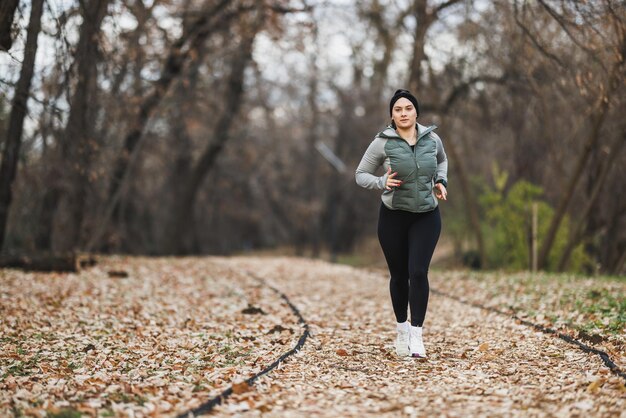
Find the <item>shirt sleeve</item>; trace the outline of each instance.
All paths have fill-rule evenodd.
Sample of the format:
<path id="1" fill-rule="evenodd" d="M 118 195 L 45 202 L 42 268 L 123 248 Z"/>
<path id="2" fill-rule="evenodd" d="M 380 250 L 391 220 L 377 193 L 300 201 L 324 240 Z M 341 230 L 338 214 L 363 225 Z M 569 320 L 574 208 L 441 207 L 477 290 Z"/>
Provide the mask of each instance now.
<path id="1" fill-rule="evenodd" d="M 371 143 L 364 154 L 355 172 L 356 183 L 360 186 L 367 189 L 384 190 L 388 176 L 387 173 L 379 177 L 375 175 L 376 170 L 383 164 L 386 157 L 384 149 L 384 140 L 376 137 Z"/>
<path id="2" fill-rule="evenodd" d="M 435 139 L 437 147 L 437 165 L 435 182 L 442 180 L 447 184 L 448 179 L 447 175 L 448 169 L 448 161 L 447 156 L 444 149 L 442 141 L 438 135 L 434 134 Z"/>

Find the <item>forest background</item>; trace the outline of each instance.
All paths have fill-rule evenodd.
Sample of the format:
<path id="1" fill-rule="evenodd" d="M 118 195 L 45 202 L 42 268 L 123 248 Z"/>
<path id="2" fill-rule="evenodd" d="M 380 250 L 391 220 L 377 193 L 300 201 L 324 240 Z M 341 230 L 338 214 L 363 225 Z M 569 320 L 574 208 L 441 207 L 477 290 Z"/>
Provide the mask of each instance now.
<path id="1" fill-rule="evenodd" d="M 0 6 L 0 246 L 5 253 L 77 251 L 157 255 L 226 254 L 266 250 L 287 251 L 314 257 L 323 255 L 368 257 L 374 253 L 379 195 L 356 186 L 353 172 L 370 141 L 388 122 L 388 99 L 398 87 L 413 90 L 420 103 L 420 124 L 436 124 L 450 160 L 449 200 L 441 205 L 444 219 L 442 242 L 450 263 L 486 268 L 528 269 L 534 260 L 540 270 L 626 275 L 626 117 L 625 75 L 626 11 L 620 1 L 420 0 L 315 1 L 269 0 L 3 0 Z"/>

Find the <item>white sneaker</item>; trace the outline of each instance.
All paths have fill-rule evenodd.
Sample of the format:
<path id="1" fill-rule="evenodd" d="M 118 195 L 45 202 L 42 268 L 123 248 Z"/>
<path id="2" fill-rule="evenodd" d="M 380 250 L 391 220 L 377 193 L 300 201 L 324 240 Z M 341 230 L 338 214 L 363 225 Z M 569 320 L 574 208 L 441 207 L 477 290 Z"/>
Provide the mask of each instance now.
<path id="1" fill-rule="evenodd" d="M 410 326 L 410 333 L 409 348 L 411 357 L 420 358 L 426 358 L 426 353 L 422 337 L 422 327 L 416 327 Z"/>
<path id="2" fill-rule="evenodd" d="M 398 356 L 410 356 L 409 346 L 410 332 L 410 328 L 409 323 L 405 322 L 406 323 L 397 323 L 396 352 Z"/>

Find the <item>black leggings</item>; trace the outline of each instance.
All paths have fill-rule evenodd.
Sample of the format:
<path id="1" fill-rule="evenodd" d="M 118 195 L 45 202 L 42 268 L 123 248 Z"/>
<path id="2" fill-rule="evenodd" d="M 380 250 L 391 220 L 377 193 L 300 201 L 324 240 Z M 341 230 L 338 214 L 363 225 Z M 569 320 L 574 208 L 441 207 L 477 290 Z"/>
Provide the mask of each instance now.
<path id="1" fill-rule="evenodd" d="M 407 308 L 410 303 L 411 321 L 411 326 L 422 326 L 425 318 L 429 296 L 428 271 L 431 259 L 441 231 L 441 219 L 438 206 L 433 211 L 422 213 L 416 213 L 400 210 L 391 210 L 381 203 L 378 225 L 378 236 L 390 273 L 390 290 L 393 308 L 398 323 L 407 321 Z"/>

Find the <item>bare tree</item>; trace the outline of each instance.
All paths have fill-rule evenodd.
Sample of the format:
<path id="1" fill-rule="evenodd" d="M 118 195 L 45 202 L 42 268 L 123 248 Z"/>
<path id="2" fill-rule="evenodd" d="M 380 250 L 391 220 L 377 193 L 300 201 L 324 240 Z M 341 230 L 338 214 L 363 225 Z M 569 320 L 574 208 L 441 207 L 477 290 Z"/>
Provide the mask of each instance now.
<path id="1" fill-rule="evenodd" d="M 583 172 L 592 152 L 597 146 L 601 137 L 601 130 L 612 104 L 614 98 L 623 87 L 624 73 L 624 63 L 626 59 L 626 26 L 617 14 L 609 13 L 602 18 L 612 19 L 616 42 L 612 65 L 607 71 L 607 76 L 605 80 L 600 81 L 601 86 L 594 108 L 594 112 L 591 117 L 592 123 L 581 153 L 571 174 L 550 224 L 548 232 L 539 250 L 538 262 L 539 268 L 545 268 L 559 227 L 564 217 L 577 185 L 582 177 Z M 550 9 L 550 15 L 556 19 L 562 25 L 566 25 L 575 28 L 580 26 L 565 22 L 565 18 L 556 14 L 554 10 Z M 541 47 L 543 53 L 559 62 L 558 58 L 552 58 L 554 55 Z M 575 35 L 567 31 L 568 36 L 576 40 Z M 609 9 L 611 4 L 607 3 Z M 534 42 L 539 45 L 538 41 Z"/>
<path id="2" fill-rule="evenodd" d="M 412 57 L 410 62 L 408 82 L 409 90 L 416 92 L 421 92 L 423 74 L 422 67 L 422 63 L 427 60 L 424 48 L 427 33 L 432 24 L 437 21 L 442 11 L 464 0 L 449 0 L 437 5 L 429 5 L 428 0 L 414 0 L 412 6 L 412 15 L 415 21 Z"/>
<path id="3" fill-rule="evenodd" d="M 184 30 L 180 38 L 173 44 L 163 65 L 160 77 L 155 83 L 150 93 L 142 99 L 137 112 L 130 124 L 130 128 L 124 139 L 123 147 L 113 167 L 105 210 L 87 245 L 87 249 L 93 249 L 98 244 L 105 233 L 111 218 L 119 208 L 120 187 L 127 172 L 131 157 L 138 145 L 148 120 L 155 111 L 167 92 L 171 84 L 181 72 L 189 56 L 190 52 L 196 50 L 198 46 L 202 44 L 210 34 L 226 25 L 239 14 L 240 10 L 222 13 L 230 2 L 226 0 L 220 0 L 211 7 L 204 11 L 190 24 L 190 28 Z"/>
<path id="4" fill-rule="evenodd" d="M 38 38 L 41 27 L 41 19 L 43 8 L 43 0 L 34 0 L 32 4 L 24 56 L 20 76 L 13 99 L 8 130 L 0 168 L 0 249 L 2 249 L 6 230 L 8 214 L 12 199 L 12 187 L 16 174 L 18 162 L 18 157 L 22 140 L 23 124 L 27 109 L 27 105 L 34 69 Z M 4 2 L 2 8 L 6 7 Z"/>
<path id="5" fill-rule="evenodd" d="M 565 270 L 568 261 L 574 248 L 581 242 L 584 237 L 585 227 L 590 219 L 593 217 L 592 210 L 597 200 L 599 193 L 606 184 L 607 177 L 611 169 L 612 169 L 626 142 L 626 129 L 621 136 L 616 136 L 614 142 L 608 151 L 608 156 L 604 160 L 598 176 L 594 179 L 592 192 L 589 197 L 582 211 L 580 221 L 576 224 L 566 247 L 561 255 L 557 268 L 562 271 Z"/>

